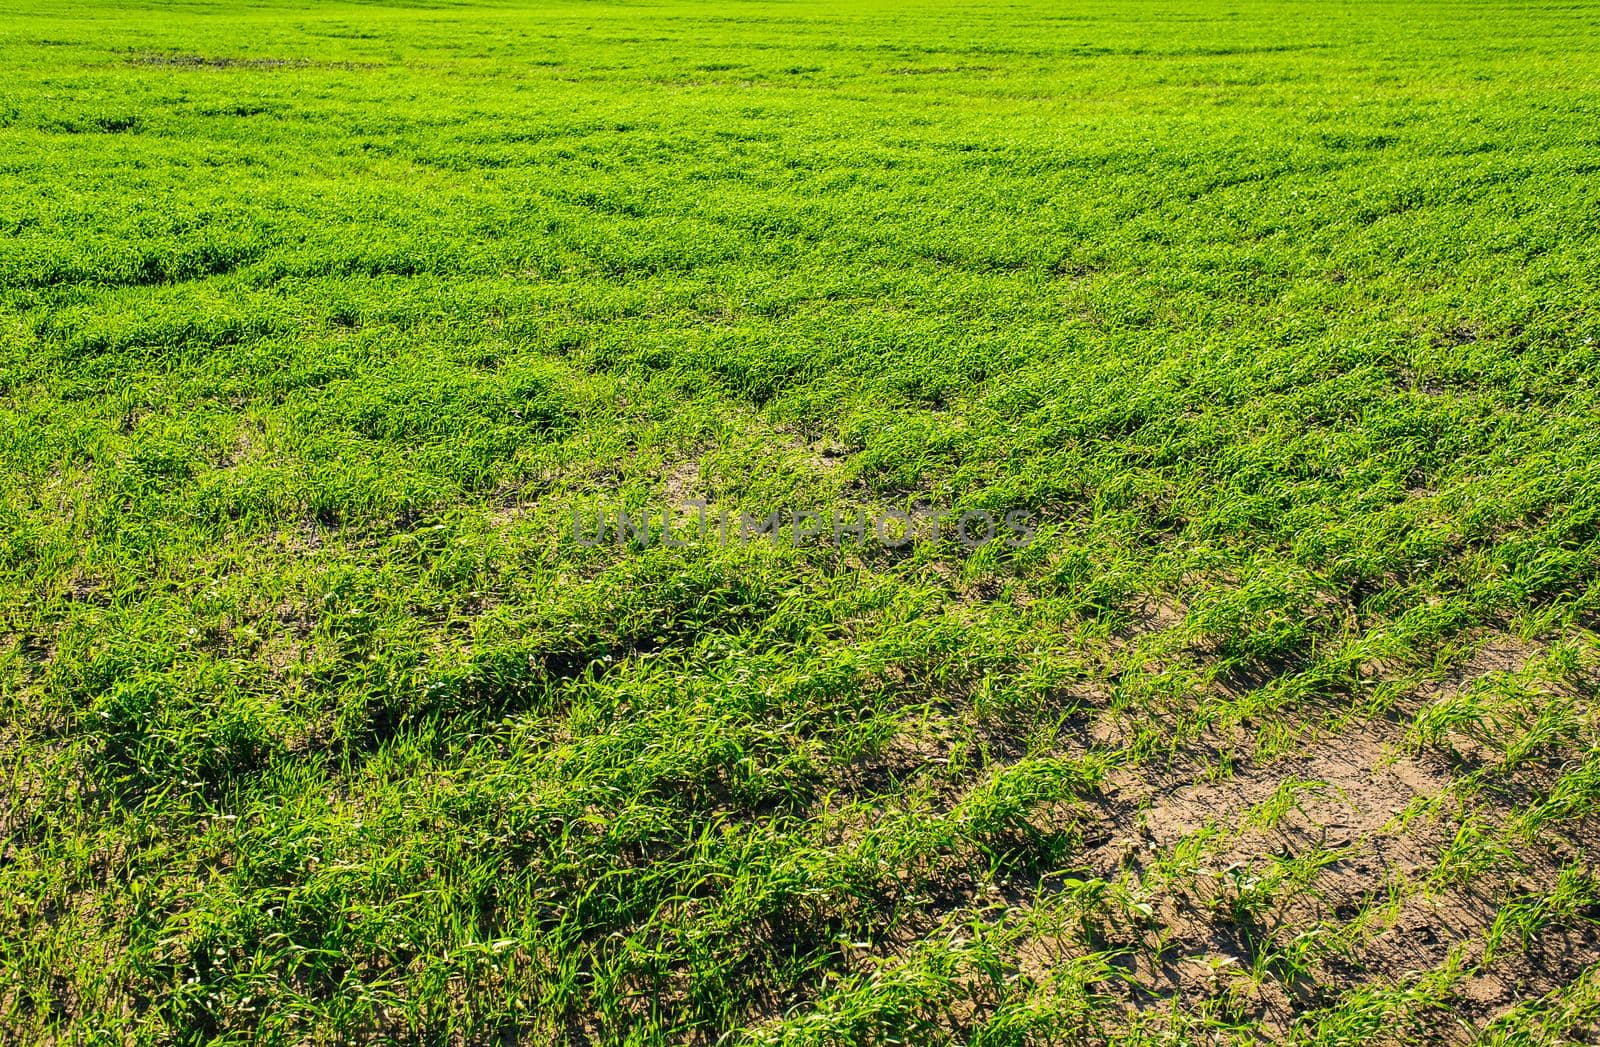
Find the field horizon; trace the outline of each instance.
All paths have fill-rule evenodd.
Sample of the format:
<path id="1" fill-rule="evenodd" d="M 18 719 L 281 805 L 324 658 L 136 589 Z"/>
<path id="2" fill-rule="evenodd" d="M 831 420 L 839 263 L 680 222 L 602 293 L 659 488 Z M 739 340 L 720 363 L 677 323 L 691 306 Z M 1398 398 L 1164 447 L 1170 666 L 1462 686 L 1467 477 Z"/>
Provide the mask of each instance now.
<path id="1" fill-rule="evenodd" d="M 0 966 L 0 1043 L 119 1044 L 1558 1044 L 1600 1039 L 1600 643 L 1600 8 L 1581 3 L 944 3 L 76 3 L 0 0 Z"/>

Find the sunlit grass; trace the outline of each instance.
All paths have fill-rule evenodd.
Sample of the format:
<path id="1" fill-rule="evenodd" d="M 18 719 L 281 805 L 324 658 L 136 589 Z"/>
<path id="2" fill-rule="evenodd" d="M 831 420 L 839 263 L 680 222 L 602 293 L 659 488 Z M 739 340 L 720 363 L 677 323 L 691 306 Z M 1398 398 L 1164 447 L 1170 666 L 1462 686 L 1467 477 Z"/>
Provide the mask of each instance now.
<path id="1" fill-rule="evenodd" d="M 1595 620 L 1600 607 L 1600 135 L 1600 34 L 1584 6 L 1101 3 L 1064 9 L 1032 2 L 1009 8 L 742 3 L 693 6 L 6 5 L 0 35 L 0 1042 L 1253 1042 L 1542 1042 L 1597 1034 Z M 694 501 L 721 511 L 1025 511 L 1031 543 L 693 541 L 681 548 L 576 541 L 573 508 L 657 510 Z"/>

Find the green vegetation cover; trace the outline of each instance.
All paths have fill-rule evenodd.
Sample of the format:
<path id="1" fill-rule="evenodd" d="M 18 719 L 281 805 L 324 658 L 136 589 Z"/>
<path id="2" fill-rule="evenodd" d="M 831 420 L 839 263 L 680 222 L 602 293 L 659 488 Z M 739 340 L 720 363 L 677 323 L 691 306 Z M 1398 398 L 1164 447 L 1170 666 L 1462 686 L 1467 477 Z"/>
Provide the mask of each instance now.
<path id="1" fill-rule="evenodd" d="M 1559 1043 L 1600 1037 L 1600 752 L 1595 699 L 1600 672 L 1600 10 L 1588 3 L 1098 0 L 1009 3 L 124 3 L 0 0 L 0 1041 L 6 1044 Z"/>

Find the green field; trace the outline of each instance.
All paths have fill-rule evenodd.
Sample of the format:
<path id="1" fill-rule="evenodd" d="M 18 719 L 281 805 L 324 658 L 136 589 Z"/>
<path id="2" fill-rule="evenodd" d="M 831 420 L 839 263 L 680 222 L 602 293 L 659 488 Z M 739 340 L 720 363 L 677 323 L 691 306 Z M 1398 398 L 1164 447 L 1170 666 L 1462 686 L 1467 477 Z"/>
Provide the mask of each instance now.
<path id="1" fill-rule="evenodd" d="M 0 1044 L 1592 1043 L 1600 1029 L 1600 5 L 1159 0 L 954 3 L 125 4 L 0 1 Z M 948 526 L 896 544 L 865 535 L 745 535 L 747 516 L 1026 513 L 1032 541 L 961 542 Z M 702 505 L 734 533 L 586 537 L 598 512 L 688 519 Z"/>

